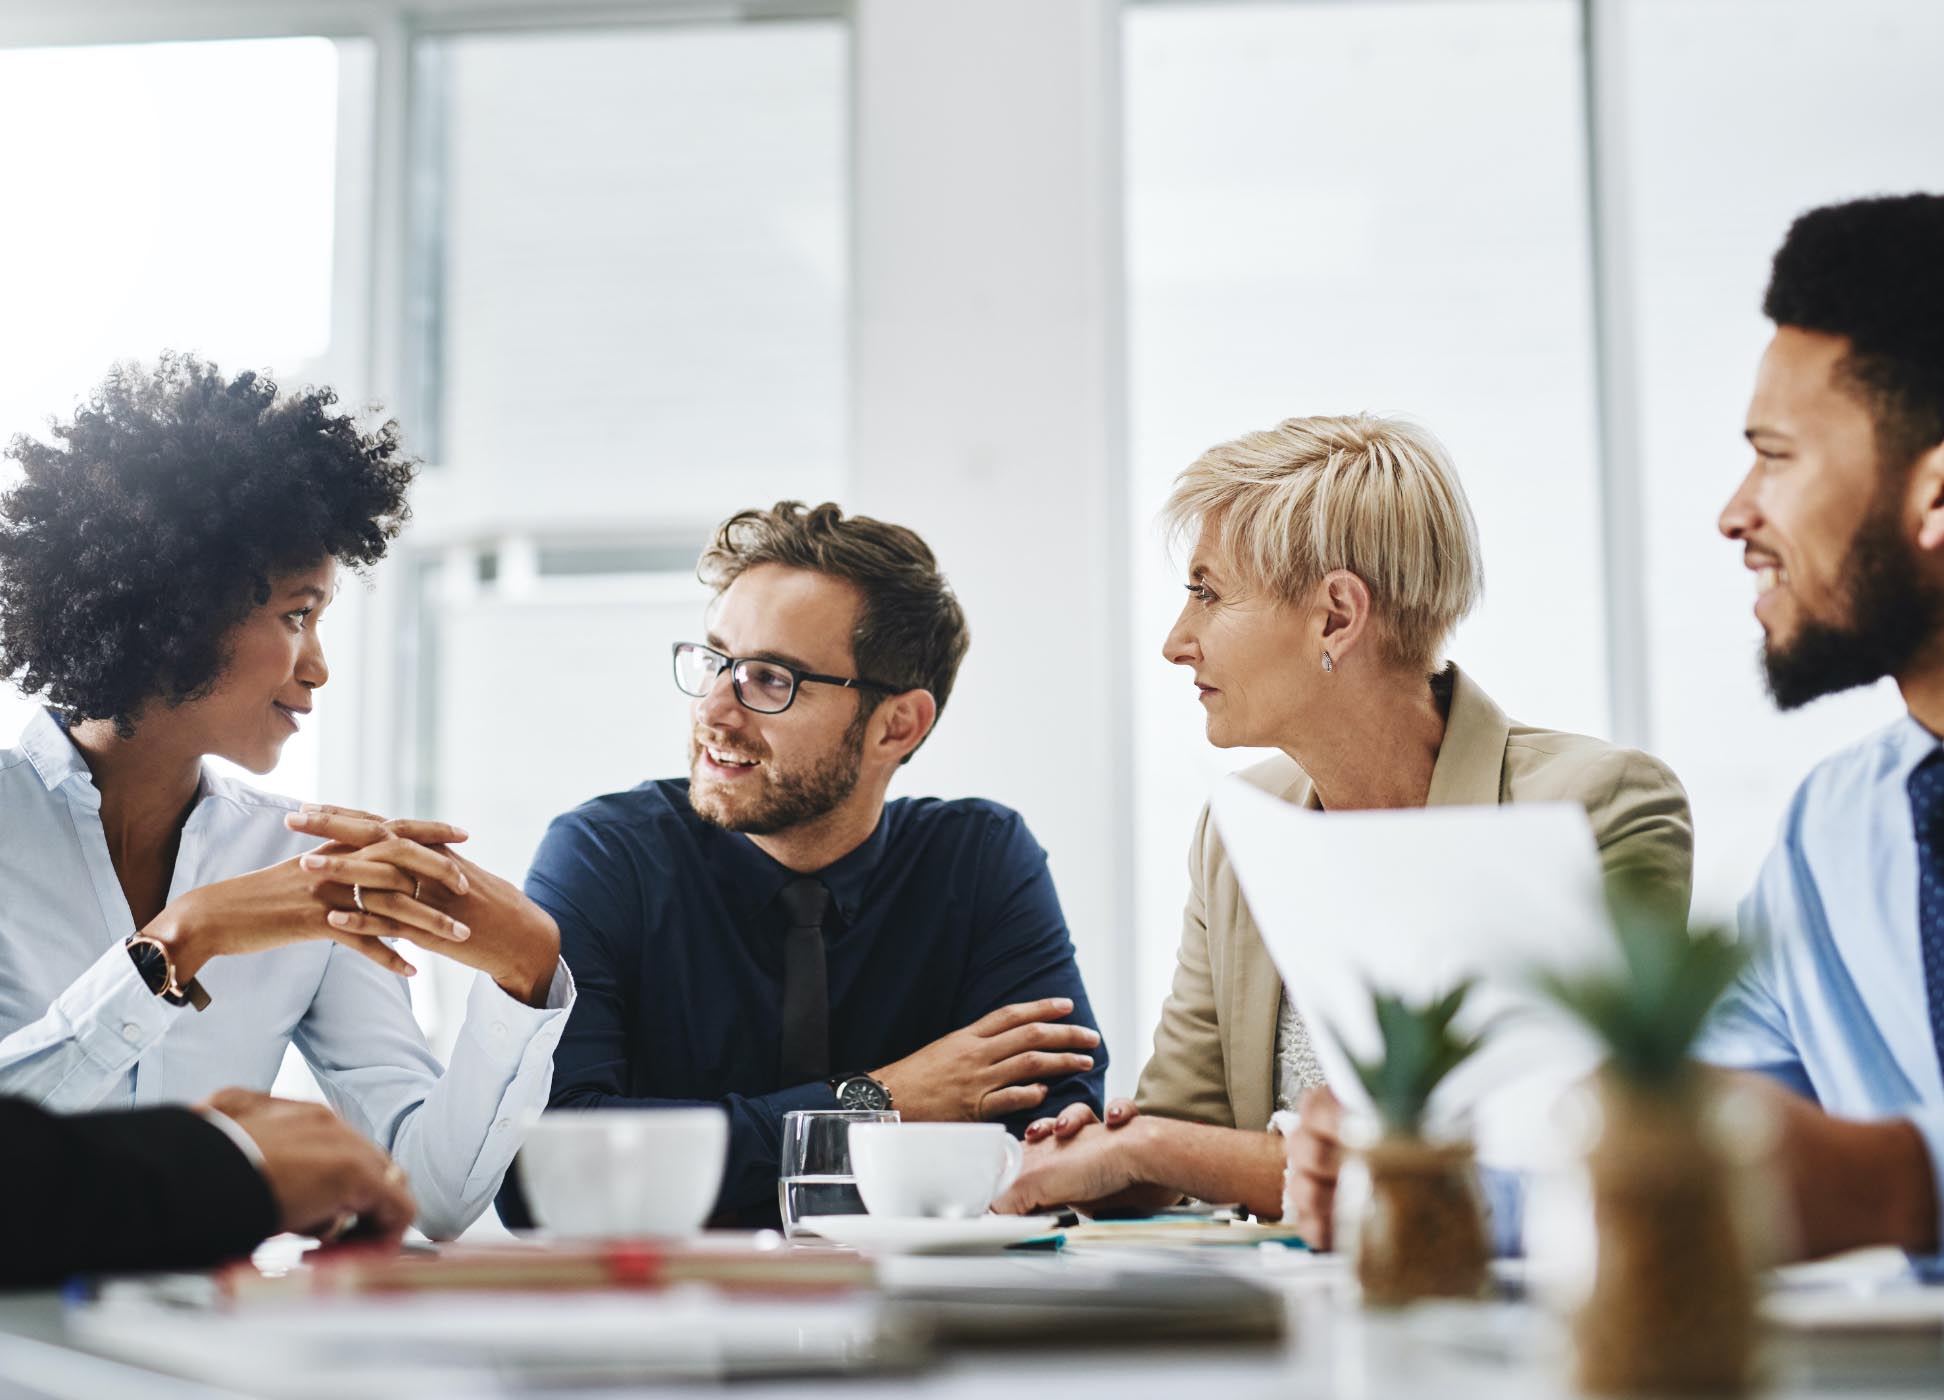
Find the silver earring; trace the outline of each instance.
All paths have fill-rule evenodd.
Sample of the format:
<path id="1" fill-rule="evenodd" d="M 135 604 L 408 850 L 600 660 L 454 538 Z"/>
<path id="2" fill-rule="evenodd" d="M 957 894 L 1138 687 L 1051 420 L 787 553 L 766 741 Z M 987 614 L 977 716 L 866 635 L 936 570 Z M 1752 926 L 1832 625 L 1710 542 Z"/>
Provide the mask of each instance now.
<path id="1" fill-rule="evenodd" d="M 1331 673 L 1335 670 L 1333 660 L 1329 653 L 1326 651 L 1322 653 L 1322 670 L 1326 673 Z"/>

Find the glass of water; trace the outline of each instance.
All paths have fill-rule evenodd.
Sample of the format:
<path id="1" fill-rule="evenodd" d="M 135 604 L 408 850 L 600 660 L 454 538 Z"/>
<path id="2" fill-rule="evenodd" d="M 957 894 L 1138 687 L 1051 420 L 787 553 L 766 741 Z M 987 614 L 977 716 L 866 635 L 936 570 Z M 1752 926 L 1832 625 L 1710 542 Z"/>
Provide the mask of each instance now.
<path id="1" fill-rule="evenodd" d="M 779 1200 L 785 1234 L 793 1238 L 805 1233 L 803 1223 L 809 1216 L 862 1214 L 867 1211 L 857 1190 L 849 1152 L 848 1135 L 851 1124 L 861 1122 L 898 1122 L 901 1116 L 895 1109 L 883 1110 L 802 1110 L 785 1113 L 780 1160 Z"/>

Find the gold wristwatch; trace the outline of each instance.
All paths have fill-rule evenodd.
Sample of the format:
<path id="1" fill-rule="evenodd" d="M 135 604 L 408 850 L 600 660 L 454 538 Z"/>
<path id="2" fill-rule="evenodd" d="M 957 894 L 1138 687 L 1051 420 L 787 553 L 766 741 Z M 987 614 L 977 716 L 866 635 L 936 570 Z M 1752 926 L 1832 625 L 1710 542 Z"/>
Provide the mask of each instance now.
<path id="1" fill-rule="evenodd" d="M 138 932 L 130 937 L 125 945 L 138 973 L 152 993 L 174 1006 L 191 1005 L 198 1013 L 210 1005 L 210 998 L 197 979 L 192 977 L 186 984 L 178 984 L 173 962 L 165 945 L 154 937 Z"/>

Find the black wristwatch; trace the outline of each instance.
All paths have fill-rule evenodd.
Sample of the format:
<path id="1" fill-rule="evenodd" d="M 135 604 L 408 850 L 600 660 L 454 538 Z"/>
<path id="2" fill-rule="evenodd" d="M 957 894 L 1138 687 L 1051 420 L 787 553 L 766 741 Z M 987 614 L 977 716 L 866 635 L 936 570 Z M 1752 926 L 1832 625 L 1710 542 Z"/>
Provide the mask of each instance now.
<path id="1" fill-rule="evenodd" d="M 129 938 L 125 945 L 138 974 L 151 992 L 173 1006 L 191 1005 L 199 1012 L 209 1006 L 210 998 L 197 979 L 192 977 L 186 984 L 178 984 L 174 967 L 165 946 L 153 937 L 138 933 Z"/>
<path id="2" fill-rule="evenodd" d="M 893 1098 L 887 1086 L 864 1072 L 838 1075 L 827 1082 L 836 1097 L 840 1108 L 848 1110 L 890 1110 L 893 1106 Z"/>

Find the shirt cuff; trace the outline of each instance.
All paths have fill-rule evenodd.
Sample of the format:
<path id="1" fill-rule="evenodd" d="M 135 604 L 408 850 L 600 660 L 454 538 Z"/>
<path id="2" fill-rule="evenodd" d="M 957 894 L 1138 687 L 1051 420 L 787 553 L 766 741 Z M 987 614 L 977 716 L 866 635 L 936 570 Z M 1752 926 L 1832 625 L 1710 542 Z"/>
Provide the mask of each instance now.
<path id="1" fill-rule="evenodd" d="M 149 1047 L 161 1039 L 180 1010 L 153 993 L 142 979 L 124 943 L 117 941 L 57 998 L 55 1006 L 71 1027 L 73 1036 L 85 1054 L 111 1073 L 126 1073 Z"/>
<path id="2" fill-rule="evenodd" d="M 507 994 L 490 976 L 479 972 L 469 993 L 465 1023 L 492 1060 L 510 1068 L 518 1065 L 528 1045 L 550 1029 L 556 1041 L 577 995 L 573 977 L 563 960 L 558 962 L 543 1006 L 532 1007 Z"/>
<path id="3" fill-rule="evenodd" d="M 260 1175 L 267 1174 L 267 1162 L 259 1146 L 245 1129 L 233 1119 L 220 1111 L 208 1106 L 202 1106 L 194 1110 L 207 1121 L 222 1131 L 248 1160 Z"/>
<path id="4" fill-rule="evenodd" d="M 1287 1155 L 1289 1146 L 1301 1125 L 1301 1114 L 1292 1110 L 1278 1110 L 1272 1114 L 1266 1126 L 1267 1131 L 1284 1138 L 1286 1154 L 1282 1180 L 1281 1209 L 1280 1219 L 1286 1224 L 1294 1219 L 1295 1212 L 1293 1193 L 1295 1176 L 1293 1166 Z"/>

